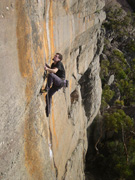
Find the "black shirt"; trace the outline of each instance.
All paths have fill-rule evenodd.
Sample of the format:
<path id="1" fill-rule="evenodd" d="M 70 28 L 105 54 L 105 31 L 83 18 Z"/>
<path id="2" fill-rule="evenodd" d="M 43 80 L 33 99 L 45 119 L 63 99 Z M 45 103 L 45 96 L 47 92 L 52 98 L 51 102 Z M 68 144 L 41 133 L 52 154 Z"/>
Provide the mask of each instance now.
<path id="1" fill-rule="evenodd" d="M 61 61 L 57 62 L 56 64 L 52 63 L 51 68 L 51 69 L 56 68 L 58 68 L 58 70 L 55 74 L 59 77 L 63 79 L 65 79 L 65 70 L 63 65 Z"/>

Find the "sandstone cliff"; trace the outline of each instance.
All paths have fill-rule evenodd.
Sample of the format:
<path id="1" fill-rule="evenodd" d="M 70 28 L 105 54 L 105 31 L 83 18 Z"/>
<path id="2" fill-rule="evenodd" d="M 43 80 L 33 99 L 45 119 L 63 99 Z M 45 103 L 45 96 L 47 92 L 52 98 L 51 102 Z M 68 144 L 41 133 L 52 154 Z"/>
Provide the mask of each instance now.
<path id="1" fill-rule="evenodd" d="M 99 56 L 102 50 L 102 34 L 101 27 L 102 21 L 106 18 L 102 9 L 104 6 L 104 2 L 100 0 L 63 0 L 59 1 L 53 0 L 0 0 L 0 93 L 0 108 L 1 106 L 0 116 L 0 179 L 7 180 L 84 180 L 84 160 L 87 148 L 87 137 L 86 132 L 87 126 L 91 124 L 99 109 L 101 96 L 101 85 L 99 75 Z M 62 90 L 54 95 L 51 115 L 48 119 L 45 114 L 45 100 L 43 95 L 41 96 L 38 94 L 43 83 L 43 77 L 44 71 L 43 67 L 46 61 L 50 65 L 52 56 L 57 52 L 62 53 L 64 58 L 63 63 L 66 70 L 66 77 L 69 81 L 69 86 L 64 94 Z"/>

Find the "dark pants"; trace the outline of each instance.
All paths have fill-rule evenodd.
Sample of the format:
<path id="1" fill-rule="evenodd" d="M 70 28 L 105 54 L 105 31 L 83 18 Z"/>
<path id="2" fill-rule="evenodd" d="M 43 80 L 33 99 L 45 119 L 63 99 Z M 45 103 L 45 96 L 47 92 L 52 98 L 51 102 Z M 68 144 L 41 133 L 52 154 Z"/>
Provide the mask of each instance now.
<path id="1" fill-rule="evenodd" d="M 52 97 L 55 93 L 57 91 L 62 88 L 61 83 L 62 85 L 63 80 L 53 73 L 50 73 L 48 76 L 46 88 L 45 89 L 47 90 L 46 101 L 46 113 L 47 117 L 49 116 L 51 108 L 51 105 Z M 52 88 L 51 86 L 52 84 Z"/>

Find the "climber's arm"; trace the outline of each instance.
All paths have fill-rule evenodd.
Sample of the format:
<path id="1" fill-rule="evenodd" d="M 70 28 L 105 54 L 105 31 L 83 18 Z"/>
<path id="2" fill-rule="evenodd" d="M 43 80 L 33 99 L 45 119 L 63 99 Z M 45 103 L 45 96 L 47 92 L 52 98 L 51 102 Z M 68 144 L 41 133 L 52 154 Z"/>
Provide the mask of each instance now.
<path id="1" fill-rule="evenodd" d="M 58 67 L 57 69 L 56 67 L 52 69 L 48 67 L 45 65 L 44 69 L 49 72 L 52 73 L 56 73 L 58 71 Z"/>
<path id="2" fill-rule="evenodd" d="M 51 67 L 46 63 L 45 66 L 49 68 Z"/>

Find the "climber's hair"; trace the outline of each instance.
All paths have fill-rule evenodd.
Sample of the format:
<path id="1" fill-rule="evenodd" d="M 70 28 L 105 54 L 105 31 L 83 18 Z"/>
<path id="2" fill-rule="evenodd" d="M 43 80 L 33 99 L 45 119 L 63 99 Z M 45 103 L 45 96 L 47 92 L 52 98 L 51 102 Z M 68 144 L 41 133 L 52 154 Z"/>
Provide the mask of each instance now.
<path id="1" fill-rule="evenodd" d="M 63 57 L 60 53 L 56 53 L 58 56 L 59 54 L 59 58 L 61 62 L 63 58 Z"/>

